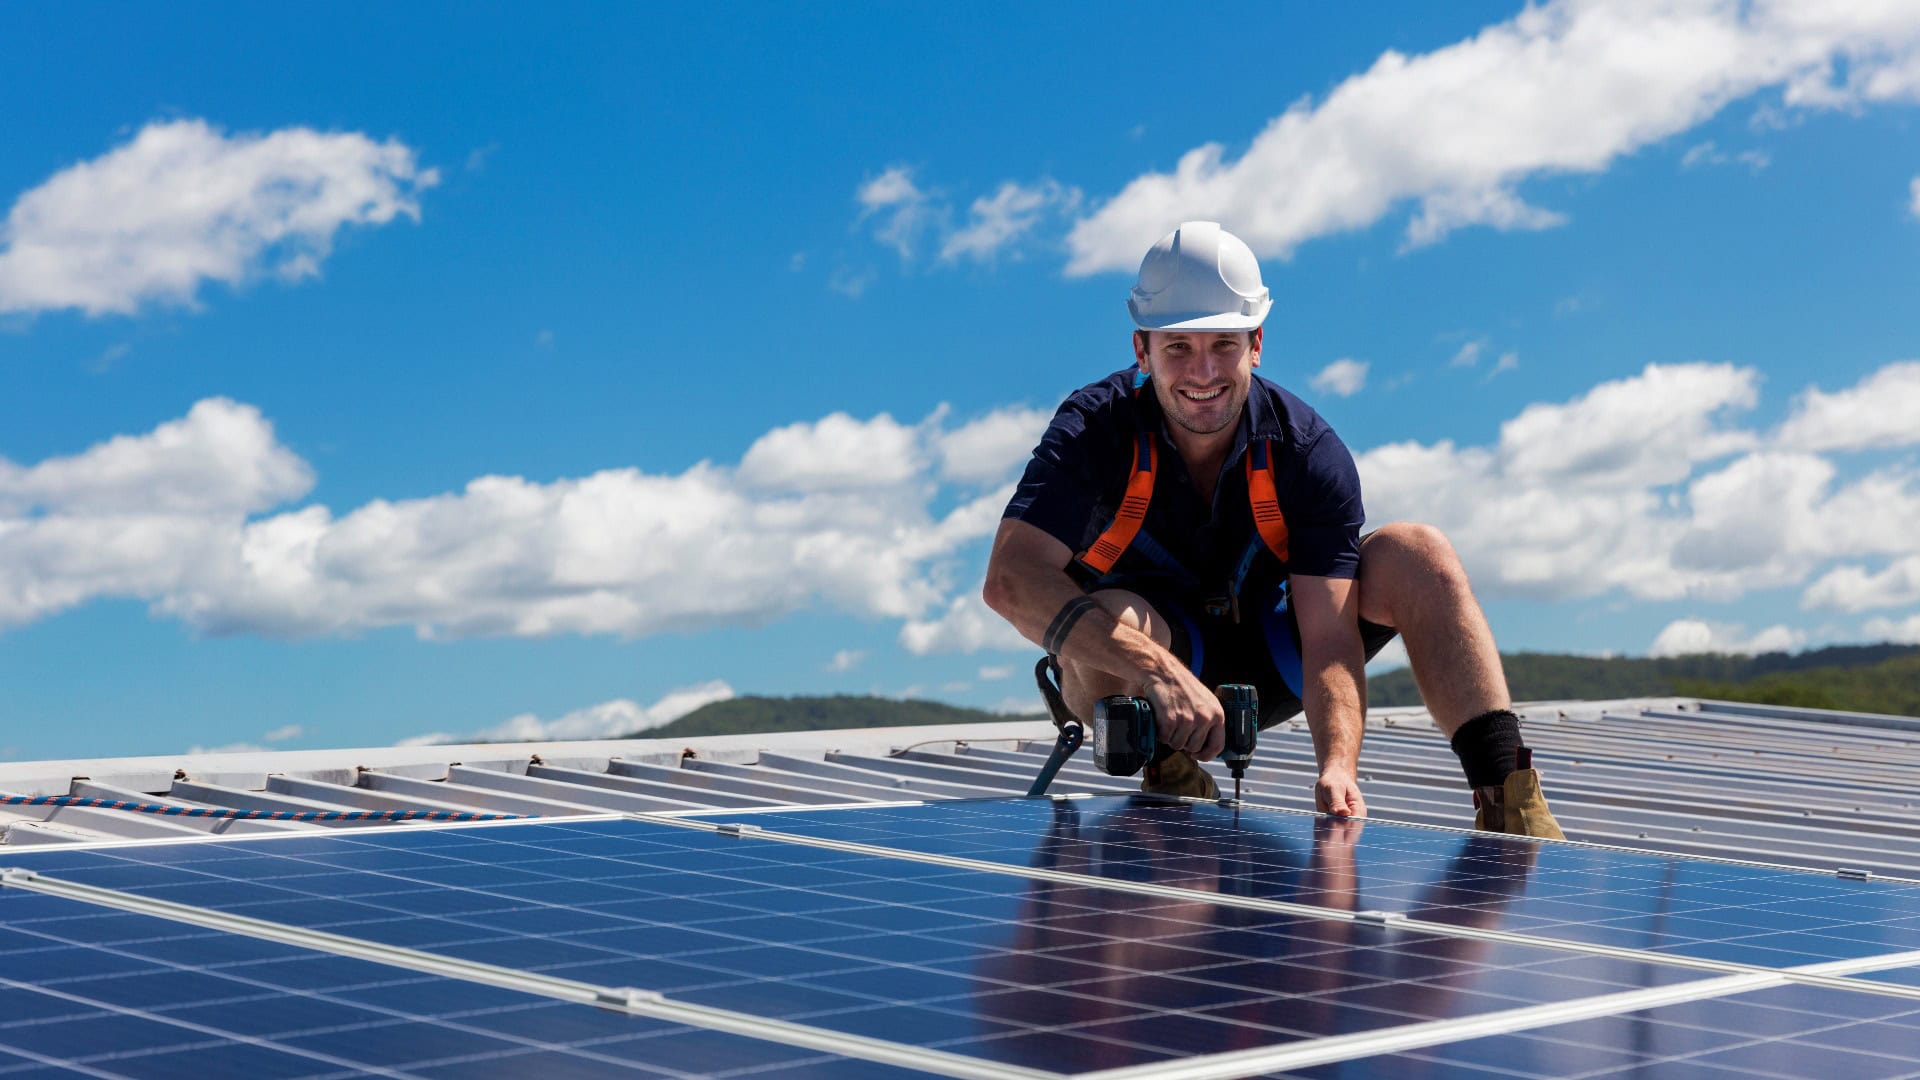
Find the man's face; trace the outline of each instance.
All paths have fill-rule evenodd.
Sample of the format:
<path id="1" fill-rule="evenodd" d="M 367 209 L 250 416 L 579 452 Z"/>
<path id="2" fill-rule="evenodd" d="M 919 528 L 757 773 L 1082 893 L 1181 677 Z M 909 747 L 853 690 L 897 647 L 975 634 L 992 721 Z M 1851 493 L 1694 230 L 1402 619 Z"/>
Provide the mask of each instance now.
<path id="1" fill-rule="evenodd" d="M 1257 328 L 1250 332 L 1178 332 L 1152 331 L 1134 335 L 1136 358 L 1141 369 L 1152 377 L 1151 384 L 1166 417 L 1186 431 L 1201 435 L 1216 434 L 1236 423 L 1248 395 L 1253 367 L 1259 367 L 1262 331 Z"/>

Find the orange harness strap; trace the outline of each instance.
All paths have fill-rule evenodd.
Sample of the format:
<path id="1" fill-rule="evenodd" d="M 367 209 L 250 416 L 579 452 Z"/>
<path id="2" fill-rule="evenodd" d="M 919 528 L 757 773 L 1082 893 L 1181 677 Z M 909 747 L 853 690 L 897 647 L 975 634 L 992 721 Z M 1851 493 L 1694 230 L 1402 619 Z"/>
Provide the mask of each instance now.
<path id="1" fill-rule="evenodd" d="M 1077 555 L 1078 561 L 1099 575 L 1109 574 L 1141 529 L 1151 501 L 1157 469 L 1157 449 L 1152 433 L 1142 432 L 1139 438 L 1125 494 L 1114 520 L 1087 550 Z M 1283 564 L 1287 562 L 1289 533 L 1277 496 L 1277 491 L 1266 439 L 1252 440 L 1246 454 L 1247 483 L 1252 515 L 1262 542 Z"/>
<path id="2" fill-rule="evenodd" d="M 1101 575 L 1107 574 L 1132 542 L 1142 525 L 1151 500 L 1157 468 L 1157 450 L 1151 432 L 1141 432 L 1132 468 L 1121 505 L 1112 523 L 1092 545 L 1078 556 L 1079 561 Z"/>
<path id="3" fill-rule="evenodd" d="M 1275 481 L 1270 464 L 1267 440 L 1259 439 L 1250 443 L 1246 457 L 1248 490 L 1254 522 L 1264 544 L 1284 565 L 1288 560 L 1288 528 L 1278 503 Z"/>

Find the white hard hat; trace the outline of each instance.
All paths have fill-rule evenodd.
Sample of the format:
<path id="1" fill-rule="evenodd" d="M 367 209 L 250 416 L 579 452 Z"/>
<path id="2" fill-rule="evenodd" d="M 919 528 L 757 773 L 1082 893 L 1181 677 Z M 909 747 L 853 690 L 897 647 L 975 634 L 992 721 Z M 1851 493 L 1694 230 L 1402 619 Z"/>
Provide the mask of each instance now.
<path id="1" fill-rule="evenodd" d="M 1271 306 L 1269 292 L 1262 282 L 1258 261 L 1248 246 L 1214 222 L 1189 220 L 1158 241 L 1145 255 L 1127 306 L 1136 325 L 1142 330 L 1249 331 L 1261 325 Z"/>

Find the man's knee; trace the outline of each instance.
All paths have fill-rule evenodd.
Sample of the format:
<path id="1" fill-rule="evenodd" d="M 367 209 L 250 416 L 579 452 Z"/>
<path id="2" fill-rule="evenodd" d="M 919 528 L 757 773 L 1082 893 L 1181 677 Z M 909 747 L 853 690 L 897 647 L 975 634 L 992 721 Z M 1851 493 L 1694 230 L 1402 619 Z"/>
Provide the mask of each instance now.
<path id="1" fill-rule="evenodd" d="M 1394 522 L 1371 533 L 1362 544 L 1360 575 L 1364 583 L 1371 568 L 1375 575 L 1440 577 L 1464 579 L 1464 570 L 1453 546 L 1441 530 L 1429 524 L 1410 522 Z"/>
<path id="2" fill-rule="evenodd" d="M 1396 521 L 1368 535 L 1362 543 L 1358 585 L 1361 594 L 1361 617 L 1383 625 L 1400 626 L 1394 610 L 1408 602 L 1453 594 L 1470 597 L 1471 591 L 1463 565 L 1449 540 L 1439 528 L 1422 523 Z"/>
<path id="3" fill-rule="evenodd" d="M 1103 697 L 1137 692 L 1139 681 L 1137 677 L 1113 673 L 1062 657 L 1060 661 L 1062 694 L 1070 710 L 1077 716 L 1090 721 L 1093 702 Z M 1118 623 L 1148 636 L 1164 649 L 1172 650 L 1173 638 L 1171 628 L 1159 611 L 1137 593 L 1120 589 L 1105 589 L 1091 592 L 1087 595 L 1113 616 Z"/>

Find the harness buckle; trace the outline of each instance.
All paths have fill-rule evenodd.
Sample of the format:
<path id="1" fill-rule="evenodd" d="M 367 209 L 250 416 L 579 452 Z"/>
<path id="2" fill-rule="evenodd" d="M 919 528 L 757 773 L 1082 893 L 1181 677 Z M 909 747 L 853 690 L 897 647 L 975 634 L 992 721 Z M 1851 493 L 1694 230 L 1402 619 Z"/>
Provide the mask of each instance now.
<path id="1" fill-rule="evenodd" d="M 1204 603 L 1204 609 L 1208 615 L 1218 618 L 1223 617 L 1230 617 L 1232 622 L 1236 624 L 1240 622 L 1240 610 L 1238 590 L 1227 594 L 1209 598 Z"/>

